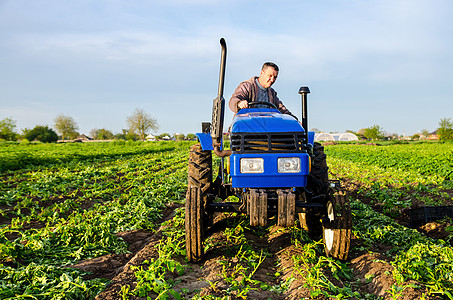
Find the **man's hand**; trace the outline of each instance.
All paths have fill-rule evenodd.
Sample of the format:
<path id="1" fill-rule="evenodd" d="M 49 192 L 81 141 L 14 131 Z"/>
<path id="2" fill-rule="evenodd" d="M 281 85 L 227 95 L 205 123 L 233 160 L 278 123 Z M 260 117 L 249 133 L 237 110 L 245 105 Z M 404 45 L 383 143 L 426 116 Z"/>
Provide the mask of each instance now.
<path id="1" fill-rule="evenodd" d="M 238 103 L 238 108 L 241 109 L 248 108 L 248 102 L 247 100 L 243 100 L 239 102 Z"/>

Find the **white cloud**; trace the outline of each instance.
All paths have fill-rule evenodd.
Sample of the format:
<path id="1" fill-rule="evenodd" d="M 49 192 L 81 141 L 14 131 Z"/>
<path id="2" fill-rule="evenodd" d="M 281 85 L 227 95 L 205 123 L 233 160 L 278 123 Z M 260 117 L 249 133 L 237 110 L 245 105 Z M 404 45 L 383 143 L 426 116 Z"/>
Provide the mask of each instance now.
<path id="1" fill-rule="evenodd" d="M 242 1 L 173 0 L 164 2 L 102 1 L 77 1 L 63 5 L 61 1 L 39 0 L 28 7 L 30 1 L 8 0 L 0 8 L 0 33 L 4 38 L 0 50 L 0 58 L 8 72 L 0 73 L 0 81 L 5 87 L 0 95 L 0 101 L 21 101 L 28 98 L 46 108 L 48 101 L 64 114 L 67 103 L 79 101 L 78 109 L 86 111 L 95 101 L 101 106 L 112 102 L 111 109 L 123 110 L 147 103 L 150 110 L 159 103 L 159 114 L 176 109 L 174 103 L 186 100 L 196 107 L 204 107 L 208 120 L 211 101 L 217 90 L 218 70 L 220 53 L 219 38 L 226 37 L 228 47 L 227 72 L 225 91 L 226 99 L 240 81 L 258 73 L 262 62 L 270 60 L 280 64 L 281 70 L 276 87 L 281 97 L 295 110 L 300 108 L 297 92 L 299 85 L 306 84 L 314 87 L 313 98 L 322 103 L 324 108 L 339 102 L 355 104 L 365 100 L 374 101 L 380 97 L 373 88 L 385 86 L 393 92 L 392 97 L 422 102 L 425 94 L 416 99 L 413 87 L 424 83 L 440 94 L 436 95 L 448 100 L 453 93 L 447 79 L 453 76 L 453 59 L 450 53 L 452 21 L 448 15 L 452 5 L 449 1 L 339 1 L 319 2 L 297 1 L 264 2 Z M 191 106 L 180 106 L 184 111 L 173 112 L 177 120 L 185 124 L 194 122 L 186 115 Z M 354 120 L 353 111 L 347 120 Z M 164 126 L 173 126 L 171 121 Z"/>

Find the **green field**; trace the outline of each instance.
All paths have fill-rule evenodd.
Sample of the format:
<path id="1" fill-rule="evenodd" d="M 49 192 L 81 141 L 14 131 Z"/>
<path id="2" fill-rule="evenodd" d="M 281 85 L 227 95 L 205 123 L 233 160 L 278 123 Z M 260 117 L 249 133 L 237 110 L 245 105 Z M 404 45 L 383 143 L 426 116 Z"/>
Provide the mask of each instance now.
<path id="1" fill-rule="evenodd" d="M 184 236 L 184 210 L 182 206 L 186 192 L 188 149 L 193 142 L 114 142 L 109 143 L 39 144 L 0 144 L 0 299 L 92 299 L 108 287 L 110 279 L 98 277 L 94 278 L 71 266 L 81 261 L 111 255 L 126 255 L 129 246 L 118 234 L 140 230 L 159 235 L 148 259 L 132 269 L 134 278 L 121 285 L 116 299 L 137 299 L 141 297 L 185 299 L 253 299 L 258 293 L 276 299 L 299 295 L 321 298 L 396 299 L 405 293 L 415 293 L 430 300 L 438 296 L 452 299 L 453 260 L 451 220 L 439 221 L 447 235 L 443 239 L 432 238 L 400 222 L 406 209 L 421 204 L 438 205 L 453 204 L 452 180 L 453 144 L 415 144 L 380 146 L 358 145 L 325 145 L 331 178 L 340 179 L 351 196 L 356 245 L 350 256 L 356 259 L 376 253 L 384 246 L 390 286 L 380 296 L 367 287 L 380 277 L 375 274 L 360 277 L 352 260 L 346 264 L 324 256 L 320 241 L 311 239 L 301 228 L 279 229 L 272 225 L 268 228 L 250 228 L 243 216 L 233 216 L 225 229 L 207 239 L 207 250 L 211 256 L 203 265 L 189 264 L 185 259 Z M 277 235 L 289 241 L 275 250 L 267 244 Z M 196 288 L 184 281 L 184 276 L 192 276 L 192 281 L 206 283 Z M 173 207 L 173 214 L 163 224 L 164 210 Z"/>

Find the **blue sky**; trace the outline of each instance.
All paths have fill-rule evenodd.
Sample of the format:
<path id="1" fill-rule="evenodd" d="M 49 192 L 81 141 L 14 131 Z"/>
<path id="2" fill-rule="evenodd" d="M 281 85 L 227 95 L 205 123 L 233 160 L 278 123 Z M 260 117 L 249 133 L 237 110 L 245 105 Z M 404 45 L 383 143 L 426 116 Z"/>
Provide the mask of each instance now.
<path id="1" fill-rule="evenodd" d="M 309 1 L 185 0 L 150 1 L 114 0 L 0 0 L 0 120 L 8 117 L 16 120 L 18 131 L 38 125 L 53 126 L 56 115 L 71 116 L 78 123 L 80 133 L 88 133 L 95 128 L 105 128 L 117 133 L 127 127 L 126 118 L 137 108 L 143 109 L 159 121 L 160 128 L 156 133 L 192 133 L 200 131 L 202 121 L 210 121 L 212 101 L 217 95 L 220 52 L 219 38 L 225 37 L 228 50 L 224 98 L 228 101 L 239 82 L 258 74 L 263 61 L 273 61 L 280 66 L 280 75 L 274 86 L 280 98 L 293 113 L 300 116 L 301 106 L 298 90 L 300 86 L 309 86 L 309 127 L 328 132 L 356 131 L 377 124 L 389 133 L 413 134 L 424 129 L 435 131 L 441 118 L 453 118 L 453 2 L 446 0 Z M 228 111 L 225 122 L 226 129 L 233 115 Z"/>

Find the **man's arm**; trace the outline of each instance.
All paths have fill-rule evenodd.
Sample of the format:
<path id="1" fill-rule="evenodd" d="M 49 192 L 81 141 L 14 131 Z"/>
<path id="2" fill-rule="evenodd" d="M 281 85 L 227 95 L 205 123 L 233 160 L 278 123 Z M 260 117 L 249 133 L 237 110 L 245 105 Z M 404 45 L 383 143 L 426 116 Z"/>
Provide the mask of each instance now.
<path id="1" fill-rule="evenodd" d="M 240 102 L 245 101 L 247 101 L 244 103 L 248 103 L 248 101 L 251 101 L 251 85 L 246 82 L 242 82 L 236 89 L 230 99 L 229 104 L 229 108 L 235 113 L 239 112 L 238 111 L 239 105 Z M 242 107 L 240 108 L 244 108 L 246 107 Z M 241 106 L 243 105 L 242 103 Z"/>

